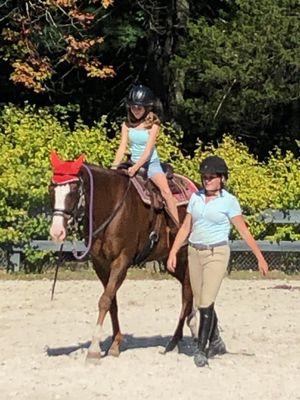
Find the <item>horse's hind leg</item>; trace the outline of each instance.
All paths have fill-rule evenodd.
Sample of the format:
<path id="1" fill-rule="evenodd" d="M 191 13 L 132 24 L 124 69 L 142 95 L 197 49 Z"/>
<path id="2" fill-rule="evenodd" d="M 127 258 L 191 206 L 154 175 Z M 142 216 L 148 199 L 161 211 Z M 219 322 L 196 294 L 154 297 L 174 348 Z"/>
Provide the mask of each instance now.
<path id="1" fill-rule="evenodd" d="M 165 353 L 173 350 L 176 346 L 183 336 L 183 329 L 184 323 L 186 318 L 191 314 L 192 310 L 193 297 L 190 282 L 187 258 L 185 254 L 178 257 L 178 262 L 176 270 L 174 274 L 171 274 L 181 282 L 182 286 L 182 306 L 179 318 L 179 321 L 174 334 L 172 338 L 167 345 L 165 349 Z"/>
<path id="2" fill-rule="evenodd" d="M 115 296 L 118 289 L 122 283 L 126 275 L 127 267 L 128 263 L 124 256 L 121 255 L 111 263 L 109 277 L 106 285 L 105 283 L 106 279 L 103 279 L 100 272 L 97 271 L 97 273 L 105 287 L 104 292 L 100 297 L 98 306 L 99 312 L 95 330 L 92 339 L 91 344 L 88 350 L 87 357 L 87 361 L 93 362 L 101 358 L 100 348 L 99 344 L 102 338 L 103 334 L 103 323 L 106 315 L 108 311 L 110 311 L 112 306 L 113 307 L 110 315 L 114 315 L 114 319 L 115 323 L 114 328 L 119 331 L 118 322 L 116 313 L 117 309 Z M 116 340 L 121 341 L 121 336 L 117 337 L 117 333 L 113 338 L 115 343 Z"/>

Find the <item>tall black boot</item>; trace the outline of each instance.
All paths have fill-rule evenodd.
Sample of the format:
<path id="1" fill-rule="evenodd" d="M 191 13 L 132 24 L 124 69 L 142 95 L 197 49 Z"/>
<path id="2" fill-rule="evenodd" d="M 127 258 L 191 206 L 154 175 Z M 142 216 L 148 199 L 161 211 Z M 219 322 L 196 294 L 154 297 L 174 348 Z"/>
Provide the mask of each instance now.
<path id="1" fill-rule="evenodd" d="M 197 349 L 194 355 L 194 361 L 197 367 L 202 367 L 208 364 L 208 360 L 205 352 L 206 346 L 211 335 L 212 330 L 214 322 L 214 304 L 212 304 L 208 307 L 204 308 L 200 308 L 200 324 L 198 338 L 198 344 Z"/>
<path id="2" fill-rule="evenodd" d="M 218 320 L 215 310 L 214 312 L 213 325 L 211 335 L 209 339 L 209 346 L 206 354 L 207 358 L 211 358 L 217 355 L 222 355 L 226 353 L 227 352 L 225 344 L 222 339 L 218 328 Z"/>

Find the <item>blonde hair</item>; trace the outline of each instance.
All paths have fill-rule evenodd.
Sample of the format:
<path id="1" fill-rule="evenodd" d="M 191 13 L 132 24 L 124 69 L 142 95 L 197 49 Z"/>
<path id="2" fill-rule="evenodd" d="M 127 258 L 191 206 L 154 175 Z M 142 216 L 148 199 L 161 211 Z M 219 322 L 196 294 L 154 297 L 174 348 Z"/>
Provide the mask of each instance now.
<path id="1" fill-rule="evenodd" d="M 144 121 L 146 130 L 147 129 L 151 129 L 154 124 L 160 126 L 161 122 L 157 115 L 154 112 L 150 111 L 146 116 Z"/>

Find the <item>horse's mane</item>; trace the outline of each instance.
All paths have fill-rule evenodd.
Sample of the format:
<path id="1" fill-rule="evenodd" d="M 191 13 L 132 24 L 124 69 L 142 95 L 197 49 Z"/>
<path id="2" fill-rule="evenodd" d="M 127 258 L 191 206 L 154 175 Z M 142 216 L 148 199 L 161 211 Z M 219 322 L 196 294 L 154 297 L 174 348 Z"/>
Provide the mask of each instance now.
<path id="1" fill-rule="evenodd" d="M 86 166 L 93 172 L 97 174 L 100 174 L 105 177 L 105 176 L 108 178 L 115 177 L 119 177 L 121 181 L 125 182 L 124 181 L 124 180 L 128 181 L 128 176 L 123 173 L 119 171 L 104 167 L 100 165 L 94 164 L 85 163 Z"/>

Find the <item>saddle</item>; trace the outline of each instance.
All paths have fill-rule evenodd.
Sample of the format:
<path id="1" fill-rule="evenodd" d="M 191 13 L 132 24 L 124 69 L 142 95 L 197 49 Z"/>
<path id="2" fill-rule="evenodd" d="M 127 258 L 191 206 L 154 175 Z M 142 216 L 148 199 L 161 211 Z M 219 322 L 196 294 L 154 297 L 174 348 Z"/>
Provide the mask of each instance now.
<path id="1" fill-rule="evenodd" d="M 162 168 L 168 180 L 169 186 L 174 198 L 175 198 L 177 207 L 179 206 L 186 205 L 193 193 L 199 190 L 194 182 L 184 176 L 174 173 L 173 168 L 169 163 L 161 163 Z M 147 171 L 143 166 L 131 180 L 141 199 L 145 204 L 153 206 L 155 210 L 160 210 L 164 208 L 164 200 L 158 188 L 147 176 Z M 119 164 L 117 169 L 121 172 L 128 169 L 129 167 L 133 165 L 132 160 Z"/>

